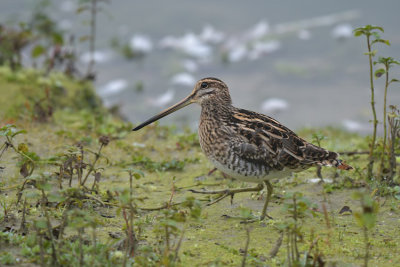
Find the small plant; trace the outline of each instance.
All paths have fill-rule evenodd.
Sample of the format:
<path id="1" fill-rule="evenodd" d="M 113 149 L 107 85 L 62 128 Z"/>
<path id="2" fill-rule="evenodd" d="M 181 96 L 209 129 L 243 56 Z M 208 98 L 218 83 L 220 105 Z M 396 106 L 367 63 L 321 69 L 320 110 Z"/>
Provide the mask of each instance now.
<path id="1" fill-rule="evenodd" d="M 98 140 L 100 144 L 98 151 L 96 152 L 84 147 L 84 142 L 79 142 L 74 146 L 70 146 L 68 150 L 61 158 L 61 162 L 58 162 L 59 171 L 57 174 L 59 178 L 59 185 L 62 189 L 62 181 L 65 177 L 69 179 L 69 187 L 73 186 L 72 185 L 73 177 L 76 176 L 78 185 L 84 187 L 90 175 L 93 174 L 94 176 L 93 183 L 91 187 L 90 191 L 96 191 L 101 177 L 101 168 L 97 168 L 96 166 L 100 158 L 104 157 L 101 152 L 103 148 L 109 144 L 110 138 L 106 136 L 101 136 Z M 91 162 L 85 161 L 86 157 L 85 157 L 88 152 L 94 154 L 94 158 Z"/>
<path id="2" fill-rule="evenodd" d="M 22 53 L 23 49 L 29 45 L 32 41 L 31 37 L 32 35 L 28 29 L 22 25 L 19 26 L 19 28 L 13 28 L 4 26 L 0 24 L 0 65 L 4 65 L 8 64 L 13 71 L 17 70 L 18 68 L 22 66 Z"/>
<path id="3" fill-rule="evenodd" d="M 321 133 L 313 133 L 312 138 L 313 141 L 311 141 L 317 145 L 317 146 L 321 146 L 321 141 L 325 140 L 327 138 Z M 321 181 L 323 181 L 322 172 L 321 174 L 322 167 L 319 165 L 317 165 L 317 169 L 316 173 L 317 177 L 321 179 Z"/>
<path id="4" fill-rule="evenodd" d="M 125 266 L 127 261 L 127 257 L 132 258 L 137 254 L 138 245 L 138 241 L 139 237 L 135 230 L 134 225 L 134 217 L 138 213 L 137 209 L 136 200 L 133 195 L 133 177 L 137 180 L 144 176 L 144 175 L 141 171 L 131 168 L 126 169 L 129 175 L 129 190 L 125 189 L 117 193 L 120 203 L 120 207 L 117 211 L 117 213 L 122 213 L 125 224 L 125 229 L 126 237 L 123 243 L 126 250 L 124 256 L 124 262 L 123 266 Z"/>
<path id="5" fill-rule="evenodd" d="M 387 45 L 391 45 L 388 40 L 381 39 L 379 32 L 384 32 L 384 28 L 377 26 L 367 25 L 363 27 L 356 28 L 353 32 L 356 37 L 362 36 L 366 36 L 367 48 L 367 52 L 363 54 L 368 55 L 369 63 L 369 73 L 370 81 L 371 99 L 370 103 L 373 116 L 373 132 L 372 139 L 370 144 L 369 157 L 369 161 L 367 169 L 367 178 L 371 179 L 373 175 L 374 155 L 375 145 L 376 147 L 377 125 L 378 123 L 375 106 L 375 94 L 373 68 L 373 58 L 376 54 L 378 50 L 372 50 L 372 46 L 377 43 L 382 43 Z"/>
<path id="6" fill-rule="evenodd" d="M 389 133 L 390 133 L 389 144 L 389 180 L 392 181 L 396 171 L 396 152 L 395 154 L 396 147 L 399 147 L 400 139 L 400 110 L 395 106 L 392 105 L 388 107 L 392 110 L 391 111 L 388 115 Z M 400 172 L 399 175 L 400 177 Z"/>
<path id="7" fill-rule="evenodd" d="M 175 192 L 173 188 L 170 200 L 168 203 L 167 208 L 162 210 L 162 215 L 160 216 L 158 224 L 155 226 L 154 231 L 158 238 L 158 243 L 156 247 L 156 252 L 159 256 L 159 264 L 166 266 L 176 266 L 179 260 L 179 253 L 185 232 L 185 223 L 190 219 L 198 220 L 200 217 L 202 208 L 200 202 L 192 197 L 188 197 L 181 205 L 172 205 L 172 199 Z"/>
<path id="8" fill-rule="evenodd" d="M 112 39 L 110 43 L 111 47 L 118 53 L 122 55 L 124 58 L 128 60 L 139 59 L 143 58 L 145 55 L 146 54 L 139 51 L 136 51 L 132 48 L 128 42 L 120 40 L 116 37 Z"/>
<path id="9" fill-rule="evenodd" d="M 387 134 L 387 96 L 388 88 L 390 84 L 395 82 L 399 82 L 399 80 L 395 79 L 389 79 L 389 70 L 395 65 L 400 65 L 400 62 L 395 60 L 391 57 L 379 57 L 378 61 L 374 62 L 374 65 L 379 63 L 383 65 L 383 68 L 381 68 L 375 71 L 375 77 L 379 78 L 383 75 L 385 75 L 385 85 L 384 94 L 383 117 L 383 129 L 384 131 L 382 148 L 381 153 L 381 159 L 378 171 L 378 177 L 383 178 L 383 173 L 384 163 L 386 158 L 386 152 L 387 146 L 386 148 Z"/>
<path id="10" fill-rule="evenodd" d="M 26 133 L 26 130 L 17 130 L 16 126 L 8 124 L 0 129 L 0 136 L 6 137 L 6 140 L 0 148 L 0 159 L 5 151 L 10 148 L 16 153 L 20 156 L 17 165 L 20 166 L 20 174 L 25 178 L 31 175 L 35 169 L 36 165 L 40 159 L 38 155 L 34 152 L 30 152 L 28 147 L 25 143 L 20 143 L 17 147 L 15 143 L 14 144 L 14 139 L 17 135 Z"/>
<path id="11" fill-rule="evenodd" d="M 85 77 L 89 80 L 94 80 L 95 78 L 94 67 L 95 61 L 94 57 L 96 41 L 97 20 L 97 16 L 98 12 L 102 10 L 99 6 L 99 2 L 107 2 L 107 0 L 80 0 L 80 5 L 77 11 L 78 14 L 86 11 L 90 12 L 89 31 L 90 31 L 89 35 L 81 37 L 81 41 L 89 40 L 89 52 L 90 58 L 88 68 Z"/>
<path id="12" fill-rule="evenodd" d="M 302 228 L 300 224 L 305 217 L 311 215 L 315 215 L 312 209 L 312 205 L 309 200 L 305 198 L 302 194 L 303 193 L 295 192 L 293 193 L 287 193 L 284 197 L 285 202 L 284 205 L 284 209 L 289 215 L 289 219 L 279 225 L 278 224 L 278 229 L 282 231 L 286 234 L 286 241 L 287 257 L 286 261 L 288 266 L 308 266 L 309 263 L 313 267 L 312 259 L 308 253 L 304 253 L 304 259 L 300 258 L 300 253 L 298 247 L 298 242 L 303 240 Z M 314 262 L 318 259 L 314 259 Z"/>
<path id="13" fill-rule="evenodd" d="M 366 192 L 362 193 L 358 192 L 354 194 L 354 198 L 360 200 L 361 207 L 361 211 L 357 212 L 354 212 L 354 216 L 358 224 L 362 229 L 364 236 L 365 251 L 364 260 L 364 267 L 368 266 L 370 246 L 369 239 L 369 231 L 375 226 L 377 218 L 378 210 L 378 203 Z"/>

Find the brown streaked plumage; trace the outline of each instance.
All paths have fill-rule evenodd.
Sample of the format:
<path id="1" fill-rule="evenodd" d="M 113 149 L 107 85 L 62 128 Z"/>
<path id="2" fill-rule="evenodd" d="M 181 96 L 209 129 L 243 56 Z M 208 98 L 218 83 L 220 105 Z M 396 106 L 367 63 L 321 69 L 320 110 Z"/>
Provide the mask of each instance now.
<path id="1" fill-rule="evenodd" d="M 193 190 L 191 192 L 207 194 L 223 194 L 214 203 L 230 195 L 241 192 L 258 191 L 263 189 L 263 182 L 267 187 L 267 197 L 262 212 L 261 219 L 265 218 L 267 208 L 272 192 L 271 178 L 280 178 L 316 165 L 333 166 L 343 170 L 348 170 L 353 168 L 338 159 L 338 154 L 314 145 L 299 137 L 292 131 L 271 117 L 255 112 L 237 108 L 233 106 L 227 85 L 221 80 L 214 78 L 204 78 L 197 82 L 191 94 L 178 103 L 156 115 L 133 129 L 135 131 L 155 121 L 192 103 L 197 103 L 201 105 L 201 116 L 198 131 L 201 148 L 209 160 L 221 171 L 239 180 L 258 183 L 258 187 L 212 191 L 199 191 Z"/>

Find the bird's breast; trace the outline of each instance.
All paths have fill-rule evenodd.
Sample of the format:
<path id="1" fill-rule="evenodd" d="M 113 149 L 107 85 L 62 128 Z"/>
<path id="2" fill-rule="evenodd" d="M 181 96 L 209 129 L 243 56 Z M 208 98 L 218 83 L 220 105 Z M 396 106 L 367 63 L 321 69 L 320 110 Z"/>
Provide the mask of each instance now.
<path id="1" fill-rule="evenodd" d="M 199 125 L 199 142 L 204 153 L 217 169 L 236 179 L 248 182 L 256 182 L 258 183 L 269 178 L 270 169 L 268 164 L 260 162 L 253 162 L 240 156 L 235 148 L 234 143 L 238 138 L 234 131 L 222 122 L 217 123 L 217 122 L 212 123 L 209 121 L 202 120 Z"/>

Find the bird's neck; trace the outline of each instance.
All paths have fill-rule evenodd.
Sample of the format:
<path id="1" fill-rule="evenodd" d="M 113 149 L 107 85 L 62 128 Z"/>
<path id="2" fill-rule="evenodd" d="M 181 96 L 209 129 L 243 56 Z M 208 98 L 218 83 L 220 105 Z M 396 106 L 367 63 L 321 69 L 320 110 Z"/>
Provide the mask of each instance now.
<path id="1" fill-rule="evenodd" d="M 232 103 L 224 103 L 213 101 L 204 101 L 201 105 L 201 117 L 204 118 L 213 118 L 221 121 L 230 117 L 234 108 L 231 104 Z"/>

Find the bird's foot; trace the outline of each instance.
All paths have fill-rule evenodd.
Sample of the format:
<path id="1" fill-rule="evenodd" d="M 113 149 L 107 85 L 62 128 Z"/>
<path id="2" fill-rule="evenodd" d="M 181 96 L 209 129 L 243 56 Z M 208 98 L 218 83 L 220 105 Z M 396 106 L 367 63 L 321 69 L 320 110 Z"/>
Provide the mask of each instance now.
<path id="1" fill-rule="evenodd" d="M 218 170 L 217 168 L 214 168 L 208 172 L 207 176 L 211 176 L 214 172 Z M 227 179 L 228 178 L 230 177 L 226 174 L 222 172 L 221 171 L 223 178 Z"/>
<path id="2" fill-rule="evenodd" d="M 232 216 L 224 214 L 224 215 L 221 216 L 226 219 L 235 219 L 240 220 L 240 224 L 247 224 L 257 222 L 261 222 L 265 220 L 266 218 L 269 219 L 273 219 L 272 217 L 266 214 L 266 215 L 258 217 L 256 216 L 250 216 L 246 217 L 238 216 Z"/>
<path id="3" fill-rule="evenodd" d="M 219 194 L 220 196 L 205 205 L 210 206 L 220 201 L 229 196 L 231 196 L 231 204 L 235 193 L 238 193 L 228 189 L 223 190 L 209 191 L 204 190 L 200 191 L 192 189 L 188 190 L 192 192 L 192 193 L 207 194 Z"/>
<path id="4" fill-rule="evenodd" d="M 238 193 L 245 192 L 257 192 L 262 190 L 264 185 L 260 184 L 255 187 L 246 188 L 228 189 L 211 191 L 190 189 L 189 191 L 193 193 L 204 194 L 217 194 L 221 195 L 216 199 L 207 204 L 207 206 L 213 205 L 214 204 L 229 196 L 231 196 L 231 203 L 232 203 L 234 195 Z"/>
<path id="5" fill-rule="evenodd" d="M 240 222 L 242 224 L 247 224 L 257 222 L 261 222 L 265 220 L 266 219 L 270 219 L 270 220 L 274 219 L 270 216 L 266 214 L 266 215 L 254 218 L 252 218 L 246 219 Z"/>

